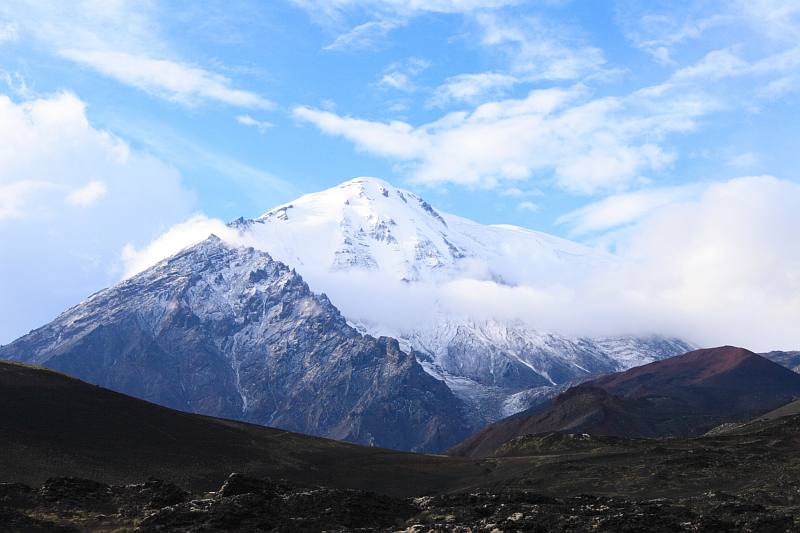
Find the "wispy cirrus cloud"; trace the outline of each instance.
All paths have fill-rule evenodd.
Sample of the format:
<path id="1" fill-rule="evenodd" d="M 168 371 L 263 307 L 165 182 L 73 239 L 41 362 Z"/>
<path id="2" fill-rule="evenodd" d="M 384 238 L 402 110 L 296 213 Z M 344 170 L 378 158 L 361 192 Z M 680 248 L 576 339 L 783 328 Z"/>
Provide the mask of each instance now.
<path id="1" fill-rule="evenodd" d="M 311 17 L 321 22 L 332 19 L 337 19 L 355 11 L 370 13 L 374 15 L 392 15 L 409 17 L 422 13 L 441 13 L 462 14 L 471 13 L 482 10 L 491 10 L 520 4 L 522 0 L 292 0 L 294 4 L 308 12 Z"/>
<path id="2" fill-rule="evenodd" d="M 505 96 L 511 88 L 520 81 L 517 77 L 508 74 L 495 72 L 483 72 L 471 74 L 462 74 L 450 77 L 442 84 L 437 87 L 428 102 L 431 107 L 441 107 L 455 103 L 473 104 L 493 98 Z"/>
<path id="3" fill-rule="evenodd" d="M 390 33 L 396 29 L 405 26 L 410 19 L 428 13 L 469 15 L 484 10 L 494 10 L 521 3 L 521 0 L 436 0 L 430 1 L 408 0 L 292 0 L 295 5 L 304 10 L 317 24 L 339 31 L 338 35 L 323 49 L 335 51 L 347 51 L 371 49 L 381 46 Z M 354 25 L 350 22 L 353 18 L 362 21 Z M 340 31 L 344 26 L 350 29 Z"/>
<path id="4" fill-rule="evenodd" d="M 525 98 L 501 100 L 482 104 L 470 112 L 450 113 L 433 122 L 416 126 L 401 121 L 383 122 L 355 118 L 307 107 L 295 107 L 294 117 L 316 125 L 322 132 L 350 140 L 358 149 L 399 161 L 414 181 L 427 184 L 450 183 L 475 187 L 493 187 L 504 182 L 522 182 L 534 178 L 543 183 L 554 183 L 564 189 L 579 193 L 594 193 L 626 187 L 639 181 L 648 173 L 657 172 L 671 164 L 675 156 L 664 142 L 669 135 L 692 130 L 698 118 L 715 110 L 714 99 L 702 95 L 665 88 L 636 92 L 624 97 L 591 98 L 591 92 L 580 84 L 567 88 L 532 90 Z"/>
<path id="5" fill-rule="evenodd" d="M 109 191 L 106 183 L 98 180 L 94 180 L 73 190 L 66 196 L 65 201 L 74 206 L 86 208 L 91 206 L 107 196 Z"/>
<path id="6" fill-rule="evenodd" d="M 627 39 L 635 46 L 643 50 L 662 63 L 670 65 L 680 64 L 675 54 L 691 44 L 693 50 L 723 49 L 747 43 L 755 51 L 780 43 L 793 46 L 800 37 L 800 4 L 793 0 L 736 0 L 725 2 L 657 1 L 650 2 L 623 1 L 618 5 L 616 17 Z"/>
<path id="7" fill-rule="evenodd" d="M 252 92 L 234 88 L 230 79 L 202 68 L 180 62 L 153 58 L 138 54 L 106 50 L 91 50 L 65 49 L 58 52 L 61 56 L 91 68 L 104 75 L 158 97 L 188 105 L 196 105 L 203 102 L 213 101 L 237 107 L 268 110 L 276 107 L 273 102 Z"/>
<path id="8" fill-rule="evenodd" d="M 217 103 L 241 108 L 270 109 L 275 105 L 270 100 L 254 92 L 236 87 L 236 83 L 226 76 L 182 58 L 160 31 L 160 5 L 153 1 L 136 2 L 125 0 L 106 2 L 95 0 L 83 0 L 73 3 L 46 1 L 33 3 L 16 0 L 10 0 L 5 7 L 16 38 L 31 38 L 57 56 L 86 67 L 126 85 L 136 88 L 156 97 L 186 105 Z"/>
<path id="9" fill-rule="evenodd" d="M 557 224 L 566 225 L 571 228 L 571 233 L 578 236 L 590 233 L 603 232 L 636 222 L 659 208 L 695 197 L 703 191 L 704 187 L 697 185 L 654 188 L 612 195 L 561 216 L 557 219 Z"/>
<path id="10" fill-rule="evenodd" d="M 402 21 L 396 20 L 380 20 L 378 21 L 370 21 L 356 26 L 346 32 L 339 35 L 329 44 L 324 47 L 325 50 L 334 51 L 347 51 L 372 49 L 381 44 L 384 38 L 393 30 L 403 25 Z"/>
<path id="11" fill-rule="evenodd" d="M 258 132 L 262 134 L 266 132 L 270 128 L 271 128 L 275 125 L 268 121 L 258 120 L 253 117 L 249 115 L 245 114 L 246 115 L 238 115 L 235 120 L 240 124 L 246 126 L 255 128 Z"/>
<path id="12" fill-rule="evenodd" d="M 424 59 L 417 57 L 411 57 L 401 61 L 396 61 L 389 65 L 384 71 L 381 78 L 378 83 L 379 86 L 404 92 L 413 92 L 418 89 L 415 78 L 431 66 L 430 62 Z"/>
<path id="13" fill-rule="evenodd" d="M 539 80 L 575 80 L 591 75 L 595 75 L 607 69 L 605 55 L 601 49 L 588 44 L 572 29 L 532 16 L 521 18 L 495 13 L 480 13 L 475 17 L 479 30 L 480 44 L 491 49 L 496 49 L 507 57 L 510 72 L 522 79 L 530 81 Z"/>

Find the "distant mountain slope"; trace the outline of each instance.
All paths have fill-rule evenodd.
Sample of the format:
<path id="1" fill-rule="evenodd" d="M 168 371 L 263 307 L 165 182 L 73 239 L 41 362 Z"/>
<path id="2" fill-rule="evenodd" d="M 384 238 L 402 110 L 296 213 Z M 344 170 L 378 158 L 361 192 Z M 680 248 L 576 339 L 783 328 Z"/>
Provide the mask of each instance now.
<path id="1" fill-rule="evenodd" d="M 461 440 L 468 432 L 461 403 L 442 382 L 433 378 L 392 339 L 362 336 L 351 327 L 326 297 L 313 294 L 297 273 L 263 253 L 250 248 L 232 248 L 213 236 L 130 279 L 98 293 L 45 326 L 0 349 L 0 358 L 30 362 L 53 368 L 98 385 L 181 410 L 254 422 L 306 433 L 384 447 L 412 450 L 441 450 Z"/>
<path id="2" fill-rule="evenodd" d="M 612 263 L 612 258 L 593 249 L 554 236 L 511 225 L 485 225 L 441 211 L 416 194 L 375 178 L 357 178 L 320 192 L 306 195 L 274 209 L 255 219 L 234 221 L 231 226 L 239 230 L 244 239 L 299 271 L 316 290 L 329 293 L 348 319 L 363 332 L 398 338 L 405 349 L 413 349 L 428 373 L 445 381 L 452 391 L 469 405 L 475 428 L 523 409 L 548 396 L 541 391 L 533 395 L 527 391 L 550 386 L 552 394 L 567 383 L 625 369 L 684 352 L 694 347 L 684 342 L 655 336 L 639 337 L 588 338 L 562 334 L 526 320 L 498 317 L 442 303 L 438 289 L 448 283 L 469 279 L 508 288 L 527 284 L 537 287 L 569 285 L 598 265 Z M 383 306 L 363 306 L 361 298 L 353 305 L 353 294 L 369 294 L 367 283 L 394 287 Z M 413 305 L 419 299 L 431 302 L 421 307 Z M 397 319 L 412 313 L 408 321 Z"/>
<path id="3" fill-rule="evenodd" d="M 800 372 L 800 351 L 771 351 L 771 352 L 759 354 L 766 358 L 790 369 L 796 372 Z"/>
<path id="4" fill-rule="evenodd" d="M 698 436 L 722 423 L 747 420 L 783 405 L 800 395 L 800 375 L 747 350 L 727 346 L 718 348 L 699 350 L 593 380 L 566 391 L 545 407 L 518 415 L 489 426 L 452 450 L 455 455 L 478 457 L 490 455 L 501 445 L 518 436 L 556 431 L 625 437 Z"/>

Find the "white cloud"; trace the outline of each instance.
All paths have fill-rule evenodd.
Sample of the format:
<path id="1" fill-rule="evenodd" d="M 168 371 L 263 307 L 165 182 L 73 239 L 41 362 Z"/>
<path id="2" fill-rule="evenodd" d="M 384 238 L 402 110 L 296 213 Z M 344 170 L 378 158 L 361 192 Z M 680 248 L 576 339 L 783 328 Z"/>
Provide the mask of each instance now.
<path id="1" fill-rule="evenodd" d="M 656 209 L 696 195 L 702 188 L 696 184 L 683 186 L 662 188 L 613 195 L 568 213 L 558 218 L 557 223 L 571 226 L 571 231 L 574 235 L 578 235 L 607 230 L 638 221 Z"/>
<path id="2" fill-rule="evenodd" d="M 379 82 L 379 85 L 399 90 L 409 92 L 414 90 L 414 86 L 407 75 L 401 72 L 393 72 L 384 74 Z"/>
<path id="3" fill-rule="evenodd" d="M 351 18 L 368 21 L 360 23 L 341 33 L 328 45 L 323 49 L 339 51 L 373 49 L 382 45 L 390 32 L 404 25 L 413 17 L 428 13 L 469 15 L 481 11 L 498 9 L 520 3 L 520 0 L 297 0 L 292 0 L 295 5 L 306 11 L 311 19 L 322 26 L 340 28 Z"/>
<path id="4" fill-rule="evenodd" d="M 529 197 L 541 196 L 545 193 L 538 189 L 534 189 L 524 190 L 517 187 L 510 187 L 500 191 L 500 195 L 506 197 L 516 198 Z"/>
<path id="5" fill-rule="evenodd" d="M 530 201 L 524 201 L 517 204 L 517 209 L 524 211 L 535 212 L 539 210 L 539 206 L 535 203 Z"/>
<path id="6" fill-rule="evenodd" d="M 122 266 L 119 254 L 126 243 L 143 243 L 190 214 L 194 208 L 194 196 L 182 187 L 180 173 L 156 158 L 132 149 L 120 138 L 90 125 L 82 101 L 72 94 L 63 94 L 18 103 L 0 94 L 0 240 L 3 256 L 0 266 L 0 302 L 14 302 L 13 306 L 0 307 L 0 342 L 4 342 L 50 320 L 59 312 L 118 279 Z"/>
<path id="7" fill-rule="evenodd" d="M 383 15 L 390 14 L 406 16 L 412 16 L 424 12 L 463 14 L 483 10 L 496 9 L 517 4 L 522 0 L 292 0 L 297 6 L 309 12 L 312 17 L 317 18 L 337 19 L 347 12 L 354 10 Z"/>
<path id="8" fill-rule="evenodd" d="M 69 204 L 79 207 L 88 207 L 94 204 L 108 194 L 108 188 L 106 184 L 100 181 L 95 180 L 90 182 L 83 186 L 74 190 L 67 195 L 65 200 Z"/>
<path id="9" fill-rule="evenodd" d="M 588 263 L 578 276 L 533 263 L 518 272 L 511 267 L 502 272 L 505 285 L 487 278 L 485 269 L 464 269 L 462 278 L 433 283 L 404 283 L 379 273 L 331 273 L 311 264 L 298 270 L 315 291 L 324 291 L 349 319 L 382 325 L 392 334 L 436 320 L 440 311 L 453 316 L 518 321 L 540 330 L 591 336 L 639 334 L 675 335 L 704 346 L 735 344 L 756 350 L 797 349 L 800 345 L 800 241 L 795 237 L 800 223 L 800 184 L 767 176 L 737 178 L 714 184 L 693 192 L 650 194 L 632 210 L 623 205 L 621 219 L 608 209 L 592 221 L 596 229 L 611 227 L 621 222 L 635 221 L 626 231 L 612 234 L 616 251 L 611 260 Z M 128 249 L 128 274 L 136 272 L 214 233 L 232 244 L 253 246 L 269 251 L 269 244 L 236 233 L 219 221 L 196 216 L 140 250 Z"/>
<path id="10" fill-rule="evenodd" d="M 436 88 L 429 102 L 430 106 L 442 106 L 454 103 L 475 103 L 492 98 L 503 97 L 519 80 L 515 77 L 507 74 L 492 72 L 471 74 L 463 74 L 447 78 L 443 84 Z"/>
<path id="11" fill-rule="evenodd" d="M 481 45 L 501 50 L 509 59 L 512 72 L 517 76 L 531 80 L 575 80 L 591 75 L 596 75 L 604 71 L 606 62 L 603 52 L 598 48 L 584 44 L 574 36 L 572 31 L 556 25 L 551 21 L 544 21 L 534 18 L 513 18 L 492 13 L 482 13 L 475 17 L 481 29 Z"/>
<path id="12" fill-rule="evenodd" d="M 52 0 L 31 3 L 20 0 L 10 0 L 6 9 L 20 39 L 29 37 L 58 56 L 93 69 L 99 73 L 158 97 L 188 105 L 213 102 L 244 108 L 267 109 L 275 107 L 271 101 L 253 92 L 236 88 L 234 81 L 223 75 L 181 59 L 159 29 L 160 6 L 156 2 L 121 0 L 114 1 L 90 0 L 78 0 L 74 2 L 60 2 Z"/>
<path id="13" fill-rule="evenodd" d="M 390 65 L 386 68 L 382 77 L 377 84 L 381 86 L 405 92 L 412 92 L 418 89 L 413 79 L 425 70 L 430 67 L 430 62 L 420 58 L 412 57 L 403 61 L 395 62 Z"/>
<path id="14" fill-rule="evenodd" d="M 739 75 L 745 72 L 749 68 L 749 64 L 740 58 L 730 50 L 723 49 L 711 51 L 698 62 L 690 66 L 679 69 L 672 76 L 673 81 L 683 81 L 696 78 L 712 81 Z"/>
<path id="15" fill-rule="evenodd" d="M 4 183 L 0 182 L 0 221 L 11 219 L 20 219 L 35 216 L 37 209 L 37 195 L 52 188 L 56 187 L 54 183 L 29 179 Z"/>
<path id="16" fill-rule="evenodd" d="M 209 218 L 203 215 L 196 215 L 181 223 L 177 224 L 145 246 L 139 249 L 131 243 L 125 245 L 122 252 L 122 258 L 124 262 L 124 278 L 130 277 L 142 271 L 187 247 L 200 242 L 213 234 L 228 241 L 236 240 L 236 232 L 230 228 L 221 220 Z"/>
<path id="17" fill-rule="evenodd" d="M 31 98 L 32 93 L 28 86 L 26 81 L 22 74 L 18 72 L 10 73 L 0 68 L 0 78 L 7 86 L 11 93 L 22 98 L 27 99 Z"/>
<path id="18" fill-rule="evenodd" d="M 796 232 L 800 225 L 800 184 L 768 177 L 745 177 L 711 186 L 698 200 L 675 203 L 658 210 L 640 224 L 634 233 L 619 245 L 626 265 L 613 280 L 621 287 L 620 297 L 640 305 L 648 320 L 654 323 L 673 324 L 677 331 L 706 345 L 737 344 L 760 350 L 797 348 L 800 344 L 800 331 L 796 326 L 800 317 L 800 243 Z"/>
<path id="19" fill-rule="evenodd" d="M 408 124 L 398 121 L 394 121 L 387 124 L 346 117 L 341 117 L 329 111 L 323 111 L 300 105 L 293 110 L 293 114 L 296 118 L 311 122 L 325 132 L 331 134 L 344 136 L 366 150 L 381 155 L 403 159 L 412 159 L 425 149 L 426 143 L 423 135 L 415 133 L 413 128 Z"/>
<path id="20" fill-rule="evenodd" d="M 739 20 L 755 29 L 759 34 L 771 40 L 795 43 L 800 39 L 800 3 L 794 0 L 737 0 L 731 5 Z"/>
<path id="21" fill-rule="evenodd" d="M 485 280 L 464 278 L 435 287 L 423 287 L 419 309 L 405 312 L 420 322 L 430 318 L 431 299 L 448 311 L 478 317 L 520 321 L 538 329 L 582 335 L 661 334 L 678 336 L 703 346 L 733 344 L 760 351 L 775 349 L 798 349 L 800 343 L 800 240 L 796 237 L 800 222 L 800 184 L 765 176 L 737 178 L 709 186 L 702 193 L 653 208 L 626 232 L 615 234 L 615 262 L 596 265 L 589 273 L 576 279 L 559 281 L 557 272 L 536 281 L 517 273 L 524 282 L 512 287 Z M 346 284 L 340 280 L 340 290 L 333 302 L 357 312 L 368 309 L 348 299 Z M 383 291 L 401 299 L 402 293 L 385 287 Z"/>
<path id="22" fill-rule="evenodd" d="M 401 22 L 385 20 L 383 21 L 373 21 L 361 24 L 340 35 L 332 42 L 323 48 L 326 50 L 336 51 L 359 50 L 370 49 L 380 44 L 389 33 L 401 25 Z"/>
<path id="23" fill-rule="evenodd" d="M 767 100 L 773 100 L 781 98 L 786 95 L 796 92 L 800 92 L 800 75 L 796 76 L 786 76 L 780 77 L 769 82 L 757 91 L 757 95 L 761 98 Z"/>
<path id="24" fill-rule="evenodd" d="M 667 135 L 694 129 L 696 118 L 715 110 L 715 99 L 683 88 L 679 91 L 668 87 L 638 91 L 626 97 L 590 99 L 584 86 L 577 85 L 567 89 L 558 88 L 532 91 L 525 98 L 504 100 L 482 104 L 470 112 L 449 113 L 436 121 L 418 126 L 399 121 L 387 123 L 347 117 L 307 107 L 299 107 L 294 110 L 295 117 L 313 123 L 326 134 L 340 136 L 353 142 L 359 149 L 403 162 L 413 181 L 430 184 L 445 183 L 484 187 L 533 178 L 550 181 L 569 191 L 586 193 L 623 188 L 641 181 L 645 174 L 660 171 L 672 163 L 674 156 L 662 143 Z"/>
<path id="25" fill-rule="evenodd" d="M 269 109 L 274 108 L 274 103 L 254 93 L 233 88 L 229 79 L 198 67 L 173 61 L 114 51 L 65 49 L 60 51 L 60 55 L 76 62 L 90 67 L 107 76 L 156 96 L 184 104 L 192 105 L 207 101 L 215 101 L 238 107 L 248 108 Z"/>
<path id="26" fill-rule="evenodd" d="M 274 126 L 271 122 L 258 120 L 249 115 L 240 115 L 236 117 L 236 120 L 239 124 L 244 125 L 249 127 L 253 127 L 257 129 L 259 133 L 264 133 L 270 128 Z"/>
<path id="27" fill-rule="evenodd" d="M 653 7 L 651 4 L 637 4 L 637 8 L 620 11 L 619 17 L 627 38 L 637 47 L 647 52 L 660 63 L 670 65 L 675 63 L 672 57 L 672 52 L 675 47 L 689 41 L 697 40 L 705 33 L 716 28 L 730 24 L 736 18 L 726 13 L 704 13 L 695 11 L 699 5 L 677 7 L 673 4 L 667 5 L 663 11 L 647 9 Z M 682 16 L 675 16 L 679 11 Z"/>
<path id="28" fill-rule="evenodd" d="M 771 45 L 763 49 L 772 49 L 776 44 L 794 46 L 800 36 L 800 4 L 794 0 L 736 0 L 724 3 L 704 2 L 623 2 L 618 10 L 618 19 L 628 40 L 635 46 L 649 53 L 659 62 L 670 65 L 678 63 L 673 57 L 683 46 L 692 51 L 701 50 L 710 44 L 718 49 L 746 45 L 760 52 L 765 42 Z"/>

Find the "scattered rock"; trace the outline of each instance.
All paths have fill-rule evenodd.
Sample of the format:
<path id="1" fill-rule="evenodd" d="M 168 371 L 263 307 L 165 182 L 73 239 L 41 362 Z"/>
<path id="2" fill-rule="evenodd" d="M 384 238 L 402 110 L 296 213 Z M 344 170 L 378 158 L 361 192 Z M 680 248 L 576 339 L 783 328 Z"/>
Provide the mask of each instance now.
<path id="1" fill-rule="evenodd" d="M 52 478 L 38 491 L 21 484 L 0 484 L 0 531 L 19 532 L 126 531 L 141 533 L 167 532 L 192 533 L 224 531 L 231 532 L 353 532 L 358 531 L 418 533 L 537 532 L 611 532 L 746 531 L 764 533 L 781 533 L 798 530 L 800 514 L 797 507 L 784 505 L 788 501 L 770 491 L 750 492 L 741 495 L 712 490 L 693 498 L 662 498 L 645 500 L 587 495 L 568 497 L 552 497 L 521 489 L 429 496 L 407 499 L 394 498 L 366 491 L 297 486 L 281 481 L 255 478 L 234 472 L 216 492 L 193 499 L 177 485 L 154 479 L 135 485 L 113 486 L 77 478 Z M 786 491 L 797 491 L 793 483 L 787 482 Z"/>
<path id="2" fill-rule="evenodd" d="M 0 507 L 4 507 L 22 509 L 27 509 L 35 506 L 36 496 L 36 491 L 27 485 L 20 483 L 0 483 Z"/>
<path id="3" fill-rule="evenodd" d="M 67 477 L 49 478 L 41 488 L 39 492 L 40 499 L 57 507 L 68 509 L 77 509 L 101 512 L 115 511 L 110 487 L 105 484 L 81 478 Z"/>

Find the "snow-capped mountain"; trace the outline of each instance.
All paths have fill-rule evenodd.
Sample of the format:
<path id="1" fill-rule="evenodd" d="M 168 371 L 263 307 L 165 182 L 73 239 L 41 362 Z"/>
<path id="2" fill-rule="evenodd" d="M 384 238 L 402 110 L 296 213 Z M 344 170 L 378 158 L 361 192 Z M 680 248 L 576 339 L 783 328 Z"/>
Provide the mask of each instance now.
<path id="1" fill-rule="evenodd" d="M 396 340 L 363 336 L 353 329 L 326 297 L 314 294 L 299 275 L 264 252 L 250 248 L 229 246 L 213 235 L 129 279 L 97 293 L 44 326 L 5 346 L 0 346 L 0 358 L 41 364 L 102 386 L 177 409 L 230 418 L 366 444 L 416 451 L 440 451 L 462 440 L 469 432 L 462 404 L 443 383 L 424 371 L 413 355 L 401 351 Z"/>
<path id="2" fill-rule="evenodd" d="M 580 274 L 584 268 L 609 259 L 586 247 L 557 237 L 511 225 L 482 225 L 467 219 L 439 211 L 417 195 L 375 178 L 356 178 L 331 189 L 303 196 L 294 201 L 271 210 L 255 220 L 240 220 L 234 223 L 256 235 L 274 257 L 299 269 L 342 271 L 364 270 L 376 272 L 404 281 L 447 281 L 462 277 L 484 279 L 513 284 L 528 280 L 551 279 L 556 271 L 561 280 Z"/>
<path id="3" fill-rule="evenodd" d="M 397 337 L 405 349 L 413 349 L 426 372 L 446 382 L 452 391 L 469 405 L 476 426 L 519 411 L 558 392 L 566 384 L 603 373 L 618 371 L 690 350 L 692 346 L 679 340 L 656 337 L 588 338 L 549 331 L 502 308 L 460 306 L 459 294 L 473 289 L 568 285 L 600 264 L 608 264 L 614 259 L 577 243 L 511 225 L 484 225 L 437 210 L 418 195 L 375 178 L 357 178 L 325 191 L 303 196 L 251 220 L 240 219 L 230 224 L 244 241 L 266 250 L 277 259 L 297 269 L 316 291 L 326 292 L 354 326 L 367 333 Z"/>

